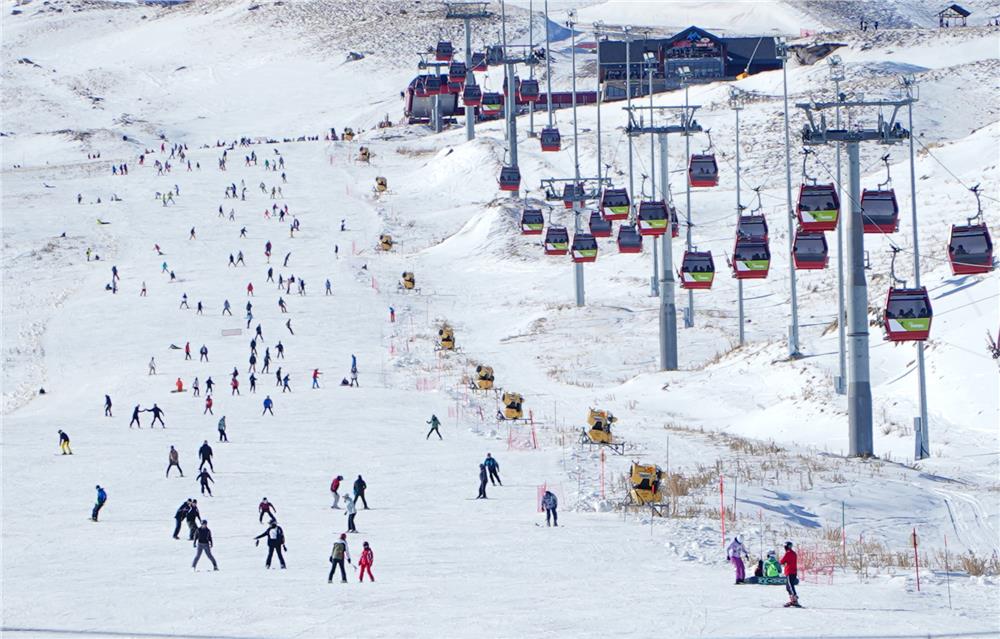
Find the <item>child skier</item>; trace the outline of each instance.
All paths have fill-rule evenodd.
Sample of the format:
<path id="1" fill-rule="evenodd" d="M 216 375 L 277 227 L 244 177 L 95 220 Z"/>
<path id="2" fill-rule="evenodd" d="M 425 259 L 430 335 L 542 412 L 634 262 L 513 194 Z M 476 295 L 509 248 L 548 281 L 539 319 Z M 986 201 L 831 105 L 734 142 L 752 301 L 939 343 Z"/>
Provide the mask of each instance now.
<path id="1" fill-rule="evenodd" d="M 369 545 L 369 542 L 365 541 L 363 544 L 363 550 L 359 562 L 360 569 L 359 574 L 359 581 L 362 582 L 366 571 L 371 581 L 374 582 L 374 578 L 371 571 L 371 566 L 373 563 L 373 553 Z"/>

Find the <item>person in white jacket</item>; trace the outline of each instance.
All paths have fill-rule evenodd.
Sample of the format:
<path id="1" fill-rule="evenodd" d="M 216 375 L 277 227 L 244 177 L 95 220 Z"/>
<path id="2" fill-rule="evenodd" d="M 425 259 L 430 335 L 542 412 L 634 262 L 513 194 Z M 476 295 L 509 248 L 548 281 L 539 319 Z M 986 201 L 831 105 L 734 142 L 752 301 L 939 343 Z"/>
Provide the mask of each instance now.
<path id="1" fill-rule="evenodd" d="M 348 518 L 348 527 L 347 532 L 357 532 L 355 525 L 355 519 L 357 511 L 356 506 L 356 502 L 352 499 L 350 495 L 346 495 L 343 497 L 345 504 L 345 513 Z"/>

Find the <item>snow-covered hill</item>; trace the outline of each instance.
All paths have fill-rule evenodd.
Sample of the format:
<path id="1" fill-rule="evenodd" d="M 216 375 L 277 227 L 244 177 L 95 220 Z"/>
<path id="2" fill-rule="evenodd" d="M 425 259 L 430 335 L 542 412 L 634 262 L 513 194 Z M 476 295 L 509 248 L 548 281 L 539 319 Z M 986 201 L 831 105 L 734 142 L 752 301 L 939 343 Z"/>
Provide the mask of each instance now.
<path id="1" fill-rule="evenodd" d="M 416 71 L 417 51 L 458 32 L 437 4 L 387 2 L 191 2 L 179 6 L 54 0 L 4 4 L 2 57 L 3 363 L 3 629 L 12 636 L 53 636 L 64 632 L 108 636 L 621 636 L 669 624 L 675 636 L 918 636 L 998 632 L 1000 389 L 984 336 L 1000 327 L 1000 276 L 951 276 L 945 248 L 950 227 L 976 212 L 968 186 L 980 184 L 988 228 L 999 230 L 997 28 L 933 29 L 933 12 L 917 1 L 878 4 L 885 30 L 858 33 L 851 2 L 550 3 L 556 22 L 577 7 L 581 26 L 598 20 L 669 30 L 694 23 L 725 34 L 822 32 L 813 39 L 841 42 L 848 96 L 895 96 L 900 73 L 914 74 L 921 90 L 914 116 L 922 281 L 931 292 L 935 318 L 926 358 L 932 458 L 914 464 L 912 418 L 917 413 L 915 348 L 883 342 L 873 327 L 871 356 L 878 460 L 848 459 L 846 401 L 832 389 L 837 369 L 835 236 L 830 269 L 798 276 L 803 360 L 787 359 L 789 292 L 781 72 L 762 74 L 734 83 L 753 97 L 741 114 L 742 202 L 760 185 L 773 256 L 769 279 L 745 284 L 748 344 L 737 348 L 736 284 L 724 269 L 736 226 L 734 120 L 727 83 L 693 86 L 689 98 L 712 137 L 722 170 L 721 186 L 692 194 L 693 241 L 716 255 L 716 285 L 695 297 L 695 326 L 680 332 L 680 372 L 658 372 L 658 298 L 648 296 L 653 255 L 618 255 L 612 240 L 601 240 L 599 261 L 585 267 L 587 305 L 574 306 L 572 265 L 519 233 L 520 202 L 501 196 L 495 181 L 505 153 L 502 123 L 481 124 L 468 143 L 461 125 L 434 136 L 423 126 L 374 127 L 385 116 L 401 120 L 401 91 Z M 861 153 L 865 185 L 884 180 L 880 156 L 888 151 L 903 217 L 893 237 L 867 236 L 872 319 L 884 301 L 893 244 L 900 274 L 912 279 L 912 235 L 907 148 L 869 148 Z M 720 477 L 727 538 L 740 533 L 755 557 L 791 538 L 803 553 L 802 611 L 784 611 L 782 588 L 733 587 L 719 522 Z M 348 543 L 356 559 L 363 539 L 374 547 L 376 584 L 326 584 L 330 543 L 347 528 L 341 511 L 330 509 L 328 485 L 335 474 L 367 479 L 369 503 Z M 631 461 L 659 464 L 668 474 L 673 518 L 619 510 Z M 220 573 L 191 572 L 192 546 L 170 538 L 176 507 L 196 495 L 213 531 Z M 572 175 L 571 112 L 560 111 L 564 151 L 542 154 L 535 139 L 521 139 L 520 162 L 529 197 L 540 205 L 539 179 Z M 287 571 L 264 572 L 253 514 L 263 496 L 275 503 L 288 540 Z M 498 387 L 522 393 L 534 426 L 496 422 L 497 397 L 468 390 L 469 377 L 480 362 L 494 367 Z M 590 406 L 614 411 L 626 454 L 604 456 L 577 443 Z M 602 107 L 603 159 L 619 183 L 627 182 L 627 142 L 620 103 Z M 828 67 L 822 62 L 788 69 L 791 103 L 831 97 Z M 264 331 L 258 353 L 282 340 L 285 352 L 249 392 L 248 343 L 258 322 Z M 596 108 L 579 109 L 581 171 L 596 171 Z M 196 450 L 207 439 L 215 449 L 214 498 L 197 494 Z M 500 460 L 504 486 L 488 487 L 489 501 L 474 501 L 480 464 L 488 451 Z M 683 214 L 684 145 L 670 140 L 671 190 Z M 545 528 L 536 501 L 543 486 L 560 496 L 560 529 Z M 158 403 L 167 427 L 129 429 L 131 409 Z M 527 1 L 508 6 L 510 37 L 527 38 Z M 569 85 L 568 43 L 557 42 L 553 85 Z M 305 296 L 266 281 L 267 268 L 308 282 Z M 453 326 L 460 351 L 439 353 L 434 341 L 443 322 Z M 111 495 L 98 524 L 87 520 L 96 483 Z M 217 169 L 222 146 L 242 137 L 279 141 L 230 148 L 225 172 Z M 820 150 L 810 172 L 832 180 L 833 151 Z M 186 477 L 162 477 L 171 445 L 177 448 Z M 354 143 L 324 141 L 329 128 L 364 130 Z M 648 140 L 637 141 L 636 174 L 650 174 Z M 358 359 L 360 388 L 342 388 L 353 353 Z M 204 383 L 210 375 L 218 385 L 212 414 L 205 414 Z M 424 438 L 431 413 L 441 418 L 444 441 Z M 920 590 L 910 561 L 914 528 L 920 542 Z M 403 270 L 416 273 L 419 293 L 396 290 Z M 204 396 L 171 392 L 178 377 L 188 388 L 197 376 Z M 72 437 L 73 457 L 58 454 L 56 429 Z M 476 30 L 476 46 L 496 37 L 496 20 Z M 216 422 L 225 414 L 230 442 L 216 444 Z M 290 376 L 291 394 L 272 382 L 277 366 Z M 300 231 L 269 213 L 286 204 Z M 381 232 L 398 242 L 388 254 L 374 249 Z M 546 210 L 547 220 L 572 224 L 569 210 Z M 223 197 L 225 187 L 246 185 L 246 200 Z M 388 177 L 389 193 L 372 195 L 376 175 Z M 355 161 L 362 143 L 375 153 L 371 165 Z M 231 394 L 227 377 L 238 367 L 241 395 Z M 186 143 L 192 170 L 169 150 Z M 114 265 L 121 277 L 116 294 L 106 289 Z M 267 393 L 275 400 L 274 416 L 259 413 Z M 996 3 L 968 3 L 979 19 Z M 112 396 L 114 418 L 102 415 L 103 395 Z M 684 95 L 664 94 L 657 104 L 681 104 Z M 801 157 L 795 144 L 792 172 L 797 187 Z M 174 169 L 161 176 L 152 163 L 170 160 Z M 320 389 L 309 389 L 313 369 L 321 370 Z M 173 205 L 154 198 L 177 188 Z M 792 140 L 805 119 L 795 109 Z M 247 266 L 226 266 L 242 250 Z M 211 361 L 195 361 L 203 343 Z M 263 170 L 280 156 L 283 170 Z"/>

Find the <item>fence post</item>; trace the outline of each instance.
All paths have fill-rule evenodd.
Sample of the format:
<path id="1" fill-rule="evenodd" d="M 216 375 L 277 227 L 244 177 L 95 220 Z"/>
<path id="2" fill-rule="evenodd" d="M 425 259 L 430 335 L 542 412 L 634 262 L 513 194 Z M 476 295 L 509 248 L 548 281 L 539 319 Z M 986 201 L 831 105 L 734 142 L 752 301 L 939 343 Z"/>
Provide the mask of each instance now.
<path id="1" fill-rule="evenodd" d="M 914 526 L 912 533 L 912 542 L 914 551 L 916 582 L 917 591 L 920 592 L 919 564 L 918 547 L 918 540 L 916 531 Z"/>
<path id="2" fill-rule="evenodd" d="M 722 547 L 725 548 L 726 544 L 725 514 L 724 495 L 724 480 L 721 474 L 719 480 L 720 504 L 720 516 L 722 540 Z"/>
<path id="3" fill-rule="evenodd" d="M 947 540 L 947 535 L 944 535 L 945 560 L 946 574 L 946 580 L 948 595 L 949 604 L 949 608 L 952 608 L 951 594 L 950 587 L 950 573 L 949 560 Z"/>

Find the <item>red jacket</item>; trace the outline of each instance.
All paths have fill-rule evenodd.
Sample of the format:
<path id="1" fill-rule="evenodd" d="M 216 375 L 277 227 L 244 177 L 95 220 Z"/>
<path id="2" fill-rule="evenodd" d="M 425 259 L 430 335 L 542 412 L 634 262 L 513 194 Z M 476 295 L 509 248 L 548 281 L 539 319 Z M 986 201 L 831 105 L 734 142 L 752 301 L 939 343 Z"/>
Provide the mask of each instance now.
<path id="1" fill-rule="evenodd" d="M 369 548 L 363 549 L 359 562 L 359 566 L 371 566 L 373 562 L 373 551 Z"/>
<path id="2" fill-rule="evenodd" d="M 797 575 L 797 553 L 793 550 L 787 550 L 779 562 L 784 566 L 784 573 L 786 576 L 791 575 Z"/>
<path id="3" fill-rule="evenodd" d="M 333 480 L 331 484 L 331 492 L 338 492 L 341 481 L 339 477 L 334 479 Z"/>
<path id="4" fill-rule="evenodd" d="M 209 408 L 213 406 L 213 400 L 211 396 L 207 396 L 205 403 L 206 407 L 210 407 Z"/>
<path id="5" fill-rule="evenodd" d="M 276 510 L 270 502 L 266 502 L 262 501 L 259 505 L 259 512 L 264 513 L 264 512 L 269 513 L 276 512 Z"/>

